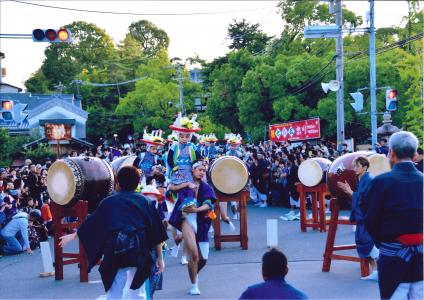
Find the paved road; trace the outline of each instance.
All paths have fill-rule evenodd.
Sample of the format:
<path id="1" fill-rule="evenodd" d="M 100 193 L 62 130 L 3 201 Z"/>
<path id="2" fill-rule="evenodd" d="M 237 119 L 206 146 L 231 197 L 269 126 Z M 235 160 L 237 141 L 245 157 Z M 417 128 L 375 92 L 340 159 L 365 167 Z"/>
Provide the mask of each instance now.
<path id="1" fill-rule="evenodd" d="M 237 299 L 247 286 L 261 281 L 261 256 L 267 250 L 266 243 L 266 219 L 274 219 L 288 210 L 280 208 L 260 208 L 248 206 L 248 215 L 249 250 L 243 251 L 237 243 L 224 243 L 222 251 L 216 251 L 212 247 L 207 267 L 200 273 L 199 287 L 202 294 L 198 296 L 188 296 L 189 281 L 186 267 L 179 264 L 179 259 L 173 258 L 167 258 L 164 282 L 164 290 L 156 292 L 155 299 Z M 285 252 L 289 260 L 289 273 L 286 281 L 305 292 L 311 299 L 379 299 L 378 286 L 376 282 L 365 282 L 360 280 L 359 263 L 340 261 L 334 261 L 330 273 L 321 273 L 322 259 L 325 244 L 326 234 L 310 230 L 306 233 L 300 232 L 299 221 L 286 222 L 279 220 L 278 225 L 279 248 Z M 79 274 L 76 265 L 65 266 L 63 281 L 56 281 L 52 278 L 41 278 L 37 275 L 42 271 L 41 255 L 39 249 L 31 256 L 24 254 L 0 258 L 0 299 L 94 299 L 104 293 L 99 274 L 96 269 L 91 270 L 89 283 L 79 283 Z M 352 243 L 354 236 L 351 226 L 339 226 L 336 240 L 338 244 Z M 211 238 L 211 248 L 214 242 Z M 224 230 L 227 225 L 223 224 Z"/>

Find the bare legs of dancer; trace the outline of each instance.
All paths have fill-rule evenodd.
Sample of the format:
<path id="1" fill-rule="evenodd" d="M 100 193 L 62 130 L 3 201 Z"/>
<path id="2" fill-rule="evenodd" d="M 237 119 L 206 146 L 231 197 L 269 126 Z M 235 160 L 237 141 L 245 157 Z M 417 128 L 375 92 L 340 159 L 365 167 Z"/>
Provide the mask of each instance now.
<path id="1" fill-rule="evenodd" d="M 205 265 L 206 261 L 202 258 L 197 244 L 196 239 L 195 233 L 192 227 L 188 221 L 184 220 L 182 224 L 182 229 L 184 240 L 188 250 L 188 255 L 189 259 L 188 264 L 188 270 L 191 283 L 191 287 L 188 294 L 197 295 L 201 294 L 198 288 L 198 275 L 197 275 L 201 268 Z"/>

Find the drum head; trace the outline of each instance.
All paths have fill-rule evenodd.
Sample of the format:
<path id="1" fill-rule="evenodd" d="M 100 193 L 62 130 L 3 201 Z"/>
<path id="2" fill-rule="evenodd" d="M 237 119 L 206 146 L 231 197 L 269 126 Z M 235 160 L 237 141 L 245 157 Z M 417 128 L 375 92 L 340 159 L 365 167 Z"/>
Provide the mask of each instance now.
<path id="1" fill-rule="evenodd" d="M 116 176 L 120 169 L 125 166 L 134 166 L 134 163 L 137 157 L 138 156 L 133 155 L 131 156 L 126 156 L 115 159 L 112 163 L 111 161 L 111 167 L 113 171 L 113 174 Z"/>
<path id="2" fill-rule="evenodd" d="M 368 157 L 370 162 L 369 173 L 374 176 L 378 176 L 379 175 L 390 171 L 391 169 L 389 160 L 385 155 L 381 154 L 373 154 Z"/>
<path id="3" fill-rule="evenodd" d="M 321 183 L 321 182 L 323 178 L 323 172 L 322 168 L 318 162 L 314 160 L 310 159 L 307 160 L 302 162 L 299 167 L 298 171 L 298 175 L 300 182 L 304 185 L 308 187 L 313 187 Z"/>
<path id="4" fill-rule="evenodd" d="M 248 174 L 247 169 L 244 164 L 240 159 L 233 157 L 224 157 L 219 159 L 218 159 L 212 164 L 211 169 L 211 180 L 214 187 L 219 191 L 226 194 L 234 194 L 240 192 L 246 185 L 248 181 Z"/>
<path id="5" fill-rule="evenodd" d="M 48 191 L 51 198 L 54 202 L 60 205 L 67 205 L 71 201 L 75 194 L 76 188 L 76 184 L 74 175 L 70 167 L 64 162 L 59 160 L 52 164 L 48 171 L 47 182 Z"/>

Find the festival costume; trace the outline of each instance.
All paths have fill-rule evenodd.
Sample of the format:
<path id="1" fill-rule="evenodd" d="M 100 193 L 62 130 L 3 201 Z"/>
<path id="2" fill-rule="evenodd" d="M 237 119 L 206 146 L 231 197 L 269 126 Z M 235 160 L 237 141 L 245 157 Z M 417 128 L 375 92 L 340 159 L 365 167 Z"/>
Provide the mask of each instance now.
<path id="1" fill-rule="evenodd" d="M 148 200 L 143 196 L 135 192 L 123 191 L 111 195 L 103 200 L 95 211 L 86 219 L 78 230 L 77 234 L 86 251 L 89 271 L 94 267 L 103 255 L 102 261 L 99 270 L 105 290 L 109 291 L 115 281 L 118 288 L 122 286 L 123 276 L 116 276 L 118 272 L 122 275 L 122 269 L 136 267 L 133 279 L 130 286 L 131 290 L 137 290 L 151 274 L 154 264 L 151 254 L 151 248 L 167 240 L 167 234 L 163 227 L 153 202 Z"/>
<path id="2" fill-rule="evenodd" d="M 150 147 L 154 146 L 158 147 L 160 146 L 164 146 L 163 141 L 162 134 L 162 130 L 156 130 L 150 134 L 144 131 L 142 142 L 147 144 L 146 152 L 139 155 L 139 161 L 135 162 L 142 171 L 142 175 L 145 179 L 151 175 L 152 170 L 153 166 L 158 165 L 158 155 L 150 153 Z"/>
<path id="3" fill-rule="evenodd" d="M 213 160 L 217 158 L 218 152 L 217 148 L 215 145 L 215 144 L 218 140 L 213 132 L 212 134 L 205 135 L 204 139 L 205 145 L 203 157 L 208 160 Z"/>
<path id="4" fill-rule="evenodd" d="M 200 158 L 200 154 L 197 152 L 194 144 L 190 142 L 184 144 L 179 142 L 173 144 L 168 151 L 167 160 L 168 165 L 171 170 L 170 180 L 170 184 L 177 185 L 184 183 L 191 182 L 193 183 L 191 168 L 192 163 Z M 176 192 L 176 196 L 177 200 L 169 221 L 170 224 L 179 230 L 181 230 L 181 225 L 184 218 L 182 211 L 185 207 L 193 206 L 197 207 L 197 205 L 193 190 L 187 187 L 181 189 Z M 177 119 L 170 127 L 170 128 L 178 133 L 193 133 L 201 130 L 199 129 L 195 114 L 190 121 L 187 117 L 181 117 L 181 113 L 179 113 Z M 188 220 L 193 227 L 196 226 L 195 220 Z M 170 196 L 175 198 L 175 193 L 168 193 Z M 191 218 L 189 214 L 187 218 Z"/>
<path id="5" fill-rule="evenodd" d="M 363 214 L 360 208 L 361 203 L 364 195 L 369 187 L 369 185 L 373 178 L 369 172 L 365 172 L 361 178 L 358 184 L 356 191 L 352 195 L 352 211 L 350 217 L 350 222 L 357 222 L 355 233 L 355 239 L 356 247 L 358 254 L 359 258 L 366 258 L 370 257 L 370 254 L 374 248 L 374 243 L 365 226 L 363 219 Z M 378 257 L 378 251 L 377 254 Z"/>
<path id="6" fill-rule="evenodd" d="M 153 180 L 152 184 L 145 186 L 141 192 L 141 194 L 145 196 L 150 200 L 154 202 L 158 212 L 161 221 L 164 221 L 165 217 L 163 209 L 164 209 L 164 195 L 161 194 L 156 187 L 156 182 Z M 156 290 L 162 290 L 163 273 L 155 274 L 157 270 L 155 269 L 151 274 L 149 278 L 140 289 L 140 294 L 146 294 L 146 299 L 152 299 L 153 295 Z M 157 260 L 158 254 L 155 248 L 152 249 L 151 253 L 154 260 Z M 163 253 L 166 253 L 166 244 L 164 241 L 163 246 Z M 164 259 L 165 261 L 165 254 Z"/>
<path id="7" fill-rule="evenodd" d="M 364 224 L 380 251 L 378 262 L 379 285 L 381 298 L 388 299 L 398 293 L 398 288 L 402 289 L 407 285 L 407 291 L 413 291 L 415 286 L 421 286 L 421 293 L 418 297 L 422 297 L 423 269 L 423 174 L 417 170 L 412 162 L 401 162 L 394 165 L 391 172 L 385 173 L 375 177 L 363 199 L 361 207 L 365 215 Z"/>

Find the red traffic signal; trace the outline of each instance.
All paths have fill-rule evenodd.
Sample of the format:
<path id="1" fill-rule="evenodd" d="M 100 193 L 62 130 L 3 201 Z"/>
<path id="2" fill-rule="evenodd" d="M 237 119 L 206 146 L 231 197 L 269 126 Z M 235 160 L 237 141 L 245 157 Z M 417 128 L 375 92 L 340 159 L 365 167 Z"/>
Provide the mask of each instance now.
<path id="1" fill-rule="evenodd" d="M 2 102 L 2 110 L 12 110 L 13 108 L 13 101 L 9 100 L 5 100 L 3 101 Z"/>
<path id="2" fill-rule="evenodd" d="M 389 89 L 387 90 L 386 91 L 386 110 L 389 111 L 396 111 L 397 109 L 397 97 L 398 91 L 394 89 Z"/>
<path id="3" fill-rule="evenodd" d="M 61 28 L 57 30 L 53 29 L 42 30 L 44 29 L 37 29 L 33 30 L 32 34 L 32 38 L 34 42 L 65 42 L 70 43 L 71 41 L 71 33 L 69 29 L 65 28 Z"/>
<path id="4" fill-rule="evenodd" d="M 393 99 L 397 98 L 397 90 L 389 90 L 387 98 L 388 97 L 389 99 Z"/>

